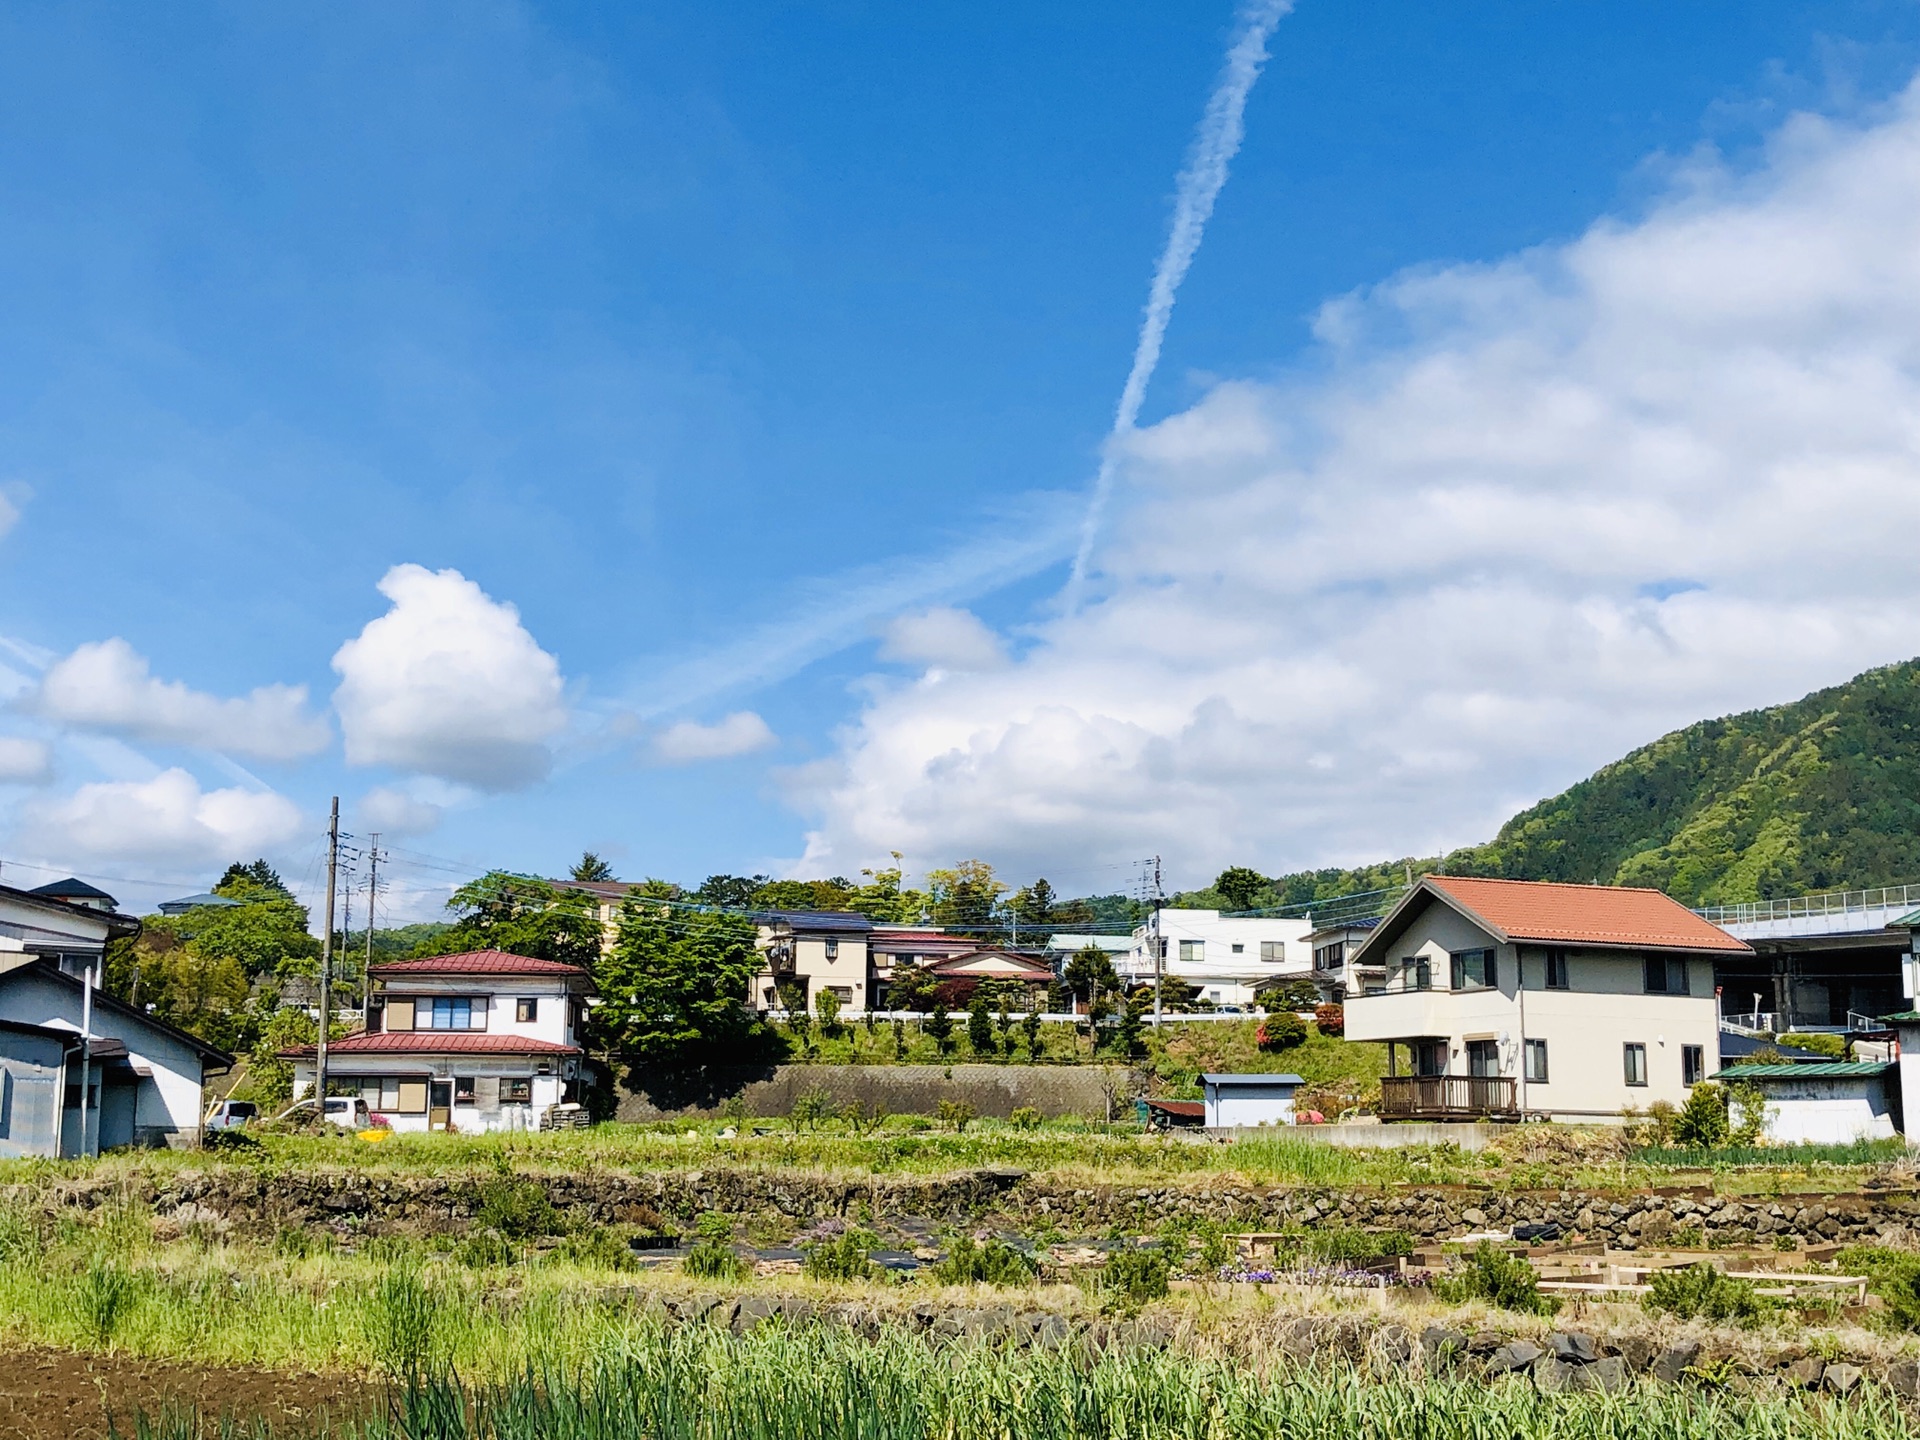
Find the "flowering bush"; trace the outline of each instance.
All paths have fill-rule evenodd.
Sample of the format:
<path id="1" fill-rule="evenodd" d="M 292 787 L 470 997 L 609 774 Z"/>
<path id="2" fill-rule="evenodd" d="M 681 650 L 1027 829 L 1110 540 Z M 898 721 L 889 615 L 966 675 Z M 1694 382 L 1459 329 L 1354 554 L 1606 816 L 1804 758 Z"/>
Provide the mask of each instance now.
<path id="1" fill-rule="evenodd" d="M 1322 1035 L 1337 1038 L 1344 1035 L 1344 1009 L 1340 1004 L 1326 1003 L 1318 1006 L 1315 1011 L 1315 1026 Z"/>

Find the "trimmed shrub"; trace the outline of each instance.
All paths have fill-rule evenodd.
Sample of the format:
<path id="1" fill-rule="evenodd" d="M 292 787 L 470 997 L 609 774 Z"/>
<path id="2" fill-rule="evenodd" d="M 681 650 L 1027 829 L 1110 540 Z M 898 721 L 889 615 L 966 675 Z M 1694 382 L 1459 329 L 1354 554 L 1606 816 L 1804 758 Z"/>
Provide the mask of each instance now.
<path id="1" fill-rule="evenodd" d="M 1129 1248 L 1112 1252 L 1099 1271 L 1098 1282 L 1100 1288 L 1127 1303 L 1136 1305 L 1167 1296 L 1169 1292 L 1170 1263 L 1166 1255 L 1157 1250 Z"/>
<path id="2" fill-rule="evenodd" d="M 1683 1270 L 1656 1272 L 1649 1278 L 1650 1290 L 1642 1302 L 1647 1310 L 1671 1314 L 1684 1319 L 1701 1318 L 1713 1321 L 1736 1321 L 1748 1325 L 1758 1320 L 1772 1308 L 1764 1297 L 1759 1296 L 1750 1282 L 1732 1277 L 1705 1261 Z"/>
<path id="3" fill-rule="evenodd" d="M 1303 1044 L 1308 1038 L 1308 1025 L 1296 1014 L 1286 1010 L 1263 1018 L 1256 1031 L 1256 1046 L 1263 1053 L 1279 1053 Z"/>
<path id="4" fill-rule="evenodd" d="M 1490 1242 L 1483 1242 L 1454 1269 L 1434 1282 L 1434 1289 L 1442 1298 L 1454 1303 L 1480 1300 L 1500 1308 L 1525 1313 L 1548 1315 L 1560 1308 L 1558 1299 L 1539 1293 L 1537 1274 L 1524 1258 L 1511 1255 Z"/>
<path id="5" fill-rule="evenodd" d="M 1315 1026 L 1322 1035 L 1334 1038 L 1341 1038 L 1344 1034 L 1344 1007 L 1338 1004 L 1326 1003 L 1317 1006 L 1315 1010 Z"/>
<path id="6" fill-rule="evenodd" d="M 954 1241 L 946 1256 L 931 1269 L 932 1277 L 940 1284 L 964 1284 L 981 1283 L 998 1286 L 1024 1286 L 1033 1284 L 1038 1273 L 1035 1261 L 1018 1250 L 997 1240 L 977 1243 L 970 1237 L 962 1236 Z"/>

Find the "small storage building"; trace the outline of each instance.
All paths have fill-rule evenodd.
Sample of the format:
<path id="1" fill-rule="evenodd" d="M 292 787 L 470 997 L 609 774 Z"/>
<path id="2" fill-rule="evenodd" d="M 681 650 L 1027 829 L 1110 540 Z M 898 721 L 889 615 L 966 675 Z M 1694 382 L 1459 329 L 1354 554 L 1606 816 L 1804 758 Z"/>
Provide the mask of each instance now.
<path id="1" fill-rule="evenodd" d="M 1896 1068 L 1892 1062 L 1806 1062 L 1734 1066 L 1715 1077 L 1725 1083 L 1751 1082 L 1765 1094 L 1767 1105 L 1766 1138 L 1776 1143 L 1848 1144 L 1857 1140 L 1893 1138 L 1896 1134 L 1894 1085 Z"/>
<path id="2" fill-rule="evenodd" d="M 1200 1076 L 1205 1112 L 1205 1124 L 1210 1127 L 1293 1125 L 1295 1116 L 1295 1093 L 1306 1082 L 1298 1074 L 1241 1074 L 1207 1073 Z"/>

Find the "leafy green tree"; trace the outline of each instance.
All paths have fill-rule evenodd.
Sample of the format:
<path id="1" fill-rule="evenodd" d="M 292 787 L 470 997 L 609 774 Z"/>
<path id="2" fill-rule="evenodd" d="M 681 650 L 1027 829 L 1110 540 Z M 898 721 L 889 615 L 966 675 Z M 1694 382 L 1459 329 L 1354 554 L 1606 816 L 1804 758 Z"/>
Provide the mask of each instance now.
<path id="1" fill-rule="evenodd" d="M 825 880 L 778 880 L 765 883 L 754 892 L 752 903 L 755 909 L 782 910 L 845 911 L 854 894 L 853 884 L 842 877 L 833 877 Z"/>
<path id="2" fill-rule="evenodd" d="M 1007 887 L 995 878 L 991 865 L 984 861 L 969 858 L 949 868 L 930 871 L 927 876 L 931 892 L 933 916 L 937 924 L 966 928 L 984 928 L 993 924 L 996 905 Z"/>
<path id="3" fill-rule="evenodd" d="M 893 1009 L 925 1013 L 932 1007 L 937 983 L 936 977 L 927 968 L 916 965 L 900 965 L 894 969 L 888 988 L 888 1005 Z"/>
<path id="4" fill-rule="evenodd" d="M 1103 992 L 1110 993 L 1119 987 L 1119 981 L 1109 954 L 1097 945 L 1089 944 L 1073 955 L 1068 962 L 1062 974 L 1062 979 L 1070 994 L 1090 1005 L 1096 995 Z"/>
<path id="5" fill-rule="evenodd" d="M 1143 1003 L 1139 997 L 1129 997 L 1122 1008 L 1110 1042 L 1115 1054 L 1126 1059 L 1138 1059 L 1146 1054 L 1143 1019 Z"/>
<path id="6" fill-rule="evenodd" d="M 822 1034 L 831 1037 L 838 1033 L 841 1004 L 839 997 L 833 989 L 823 987 L 815 997 L 815 1011 Z"/>
<path id="7" fill-rule="evenodd" d="M 745 917 L 714 912 L 678 911 L 631 896 L 621 906 L 614 943 L 604 959 L 596 955 L 593 966 L 601 1002 L 591 1013 L 591 1027 L 601 1047 L 634 1063 L 673 1067 L 704 1063 L 714 1057 L 737 1052 L 759 1032 L 758 1022 L 746 1005 L 751 981 L 761 966 L 755 925 Z"/>
<path id="8" fill-rule="evenodd" d="M 427 939 L 415 953 L 424 956 L 492 949 L 592 968 L 600 958 L 604 931 L 593 896 L 537 878 L 494 871 L 456 890 L 446 906 L 456 918 L 451 927 Z"/>
<path id="9" fill-rule="evenodd" d="M 747 909 L 753 906 L 756 893 L 770 882 L 765 875 L 743 876 L 717 874 L 708 876 L 691 897 L 699 903 L 730 909 Z"/>
<path id="10" fill-rule="evenodd" d="M 904 887 L 899 852 L 894 852 L 895 865 L 877 870 L 862 870 L 867 882 L 856 888 L 844 907 L 866 915 L 871 919 L 883 923 L 908 924 L 924 922 L 929 912 L 932 901 L 926 892 Z"/>
<path id="11" fill-rule="evenodd" d="M 984 995 L 976 993 L 968 1008 L 968 1042 L 973 1055 L 981 1057 L 995 1052 L 992 1018 L 987 999 Z"/>
<path id="12" fill-rule="evenodd" d="M 1235 866 L 1224 870 L 1214 881 L 1213 889 L 1224 897 L 1233 910 L 1246 911 L 1258 908 L 1268 885 L 1266 878 L 1254 869 Z"/>
<path id="13" fill-rule="evenodd" d="M 291 899 L 290 892 L 278 872 L 262 857 L 250 863 L 233 862 L 213 886 L 211 892 L 229 898 L 244 899 L 251 898 L 263 891 L 274 892 Z"/>
<path id="14" fill-rule="evenodd" d="M 612 882 L 615 878 L 612 868 L 601 856 L 591 850 L 583 851 L 581 859 L 571 868 L 570 875 L 573 880 L 583 882 Z"/>

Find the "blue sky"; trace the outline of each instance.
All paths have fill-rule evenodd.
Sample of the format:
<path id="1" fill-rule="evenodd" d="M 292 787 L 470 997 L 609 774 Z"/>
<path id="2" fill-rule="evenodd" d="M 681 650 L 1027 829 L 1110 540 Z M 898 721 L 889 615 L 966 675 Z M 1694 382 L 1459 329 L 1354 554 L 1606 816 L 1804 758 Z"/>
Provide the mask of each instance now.
<path id="1" fill-rule="evenodd" d="M 141 905 L 255 836 L 293 871 L 309 867 L 326 795 L 339 791 L 356 830 L 377 814 L 450 866 L 554 870 L 591 845 L 632 877 L 869 864 L 897 842 L 919 869 L 972 854 L 1107 889 L 1133 854 L 1174 853 L 1194 884 L 1227 854 L 1270 869 L 1482 839 L 1490 822 L 1698 706 L 1780 700 L 1852 663 L 1910 655 L 1903 632 L 1806 645 L 1800 668 L 1655 694 L 1607 725 L 1576 727 L 1510 772 L 1478 771 L 1475 807 L 1381 790 L 1378 818 L 1348 825 L 1339 804 L 1277 803 L 1268 822 L 1206 820 L 1203 789 L 1118 808 L 1090 832 L 1015 819 L 1027 793 L 948 800 L 935 787 L 895 817 L 861 799 L 858 756 L 917 743 L 923 779 L 954 743 L 874 739 L 889 710 L 944 654 L 881 634 L 932 607 L 962 608 L 1002 651 L 954 715 L 1072 702 L 1028 657 L 1061 650 L 1058 597 L 1187 149 L 1236 24 L 1228 4 L 9 7 L 0 19 L 0 485 L 18 516 L 1 544 L 16 676 L 7 733 L 48 748 L 19 760 L 0 856 L 113 878 Z M 1179 302 L 1141 423 L 1165 438 L 1249 384 L 1292 395 L 1341 365 L 1313 324 L 1329 299 L 1573 241 L 1606 216 L 1630 227 L 1670 200 L 1683 159 L 1710 147 L 1734 177 L 1768 174 L 1768 140 L 1795 110 L 1875 126 L 1920 64 L 1920 14 L 1909 4 L 1301 5 L 1276 28 L 1238 156 Z M 333 656 L 393 603 L 375 587 L 396 565 L 455 572 L 518 617 L 563 684 L 517 741 L 551 753 L 544 777 L 444 766 L 418 748 L 342 745 Z M 260 713 L 187 704 L 178 724 L 45 699 L 42 669 L 110 639 L 195 696 L 230 700 L 276 684 L 306 687 L 307 744 L 234 740 Z M 200 802 L 225 789 L 288 802 L 236 825 Z M 746 713 L 729 733 L 662 748 L 662 728 Z M 1712 582 L 1661 569 L 1659 605 L 1715 593 Z M 1178 732 L 1232 687 L 1198 679 Z M 198 792 L 86 791 L 144 785 L 178 767 Z M 1350 787 L 1399 770 L 1377 754 L 1351 760 Z M 1127 669 L 1125 644 L 1086 654 L 1087 675 Z M 503 685 L 544 684 L 524 646 Z M 1182 850 L 1178 832 L 1204 825 L 1225 838 Z M 1100 600 L 1125 582 L 1114 555 Z"/>

